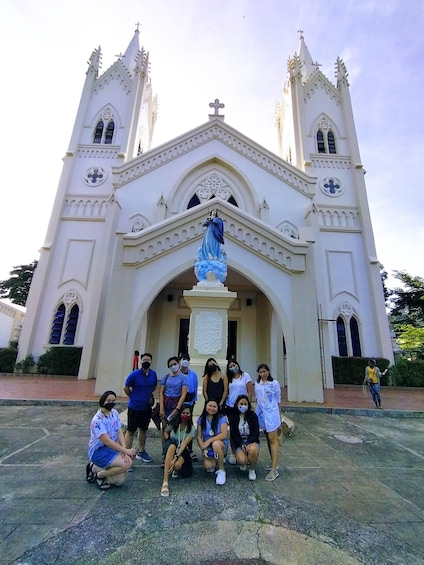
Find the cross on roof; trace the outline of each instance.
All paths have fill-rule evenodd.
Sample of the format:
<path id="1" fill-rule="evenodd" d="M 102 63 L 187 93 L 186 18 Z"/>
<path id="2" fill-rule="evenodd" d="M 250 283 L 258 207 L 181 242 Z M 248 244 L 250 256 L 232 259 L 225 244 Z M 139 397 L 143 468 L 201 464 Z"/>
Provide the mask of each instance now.
<path id="1" fill-rule="evenodd" d="M 209 102 L 209 107 L 213 108 L 215 109 L 214 114 L 217 115 L 219 114 L 219 110 L 220 108 L 224 108 L 225 106 L 224 104 L 219 102 L 219 99 L 215 99 L 215 101 L 210 103 Z"/>
<path id="2" fill-rule="evenodd" d="M 303 35 L 304 31 L 300 29 L 299 28 L 298 32 L 300 35 L 299 34 L 299 39 L 302 39 L 303 37 Z"/>
<path id="3" fill-rule="evenodd" d="M 136 30 L 134 30 L 138 32 L 139 31 L 139 27 L 141 24 L 142 23 L 138 22 L 134 25 L 136 26 Z"/>
<path id="4" fill-rule="evenodd" d="M 115 57 L 118 57 L 120 59 L 126 56 L 120 52 L 119 54 L 115 55 Z"/>

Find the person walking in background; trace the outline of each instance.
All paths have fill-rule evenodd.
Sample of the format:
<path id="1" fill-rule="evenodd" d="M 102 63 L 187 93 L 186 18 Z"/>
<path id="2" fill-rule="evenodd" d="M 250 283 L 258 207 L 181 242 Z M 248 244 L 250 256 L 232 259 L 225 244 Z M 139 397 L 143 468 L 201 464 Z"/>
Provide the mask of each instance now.
<path id="1" fill-rule="evenodd" d="M 133 371 L 137 369 L 139 369 L 139 352 L 140 351 L 136 350 L 134 352 L 132 369 Z"/>
<path id="2" fill-rule="evenodd" d="M 228 394 L 228 379 L 226 375 L 222 373 L 217 361 L 213 358 L 209 358 L 205 364 L 204 373 L 202 381 L 202 390 L 205 401 L 212 400 L 216 400 L 221 410 L 225 405 L 225 401 Z"/>
<path id="3" fill-rule="evenodd" d="M 236 457 L 236 461 L 240 466 L 240 470 L 245 471 L 249 465 L 249 472 L 248 476 L 251 481 L 256 480 L 256 466 L 259 454 L 259 426 L 258 417 L 251 407 L 251 403 L 247 395 L 242 394 L 238 396 L 235 401 L 234 408 L 229 416 L 230 432 L 230 441 Z"/>
<path id="4" fill-rule="evenodd" d="M 275 480 L 279 475 L 278 468 L 279 446 L 278 433 L 281 423 L 280 405 L 281 401 L 281 391 L 279 383 L 271 376 L 270 370 L 267 364 L 262 363 L 257 367 L 258 377 L 255 384 L 256 408 L 256 413 L 258 417 L 260 429 L 264 430 L 271 458 L 271 466 L 266 468 L 270 472 L 266 475 L 265 480 L 271 482 Z"/>
<path id="5" fill-rule="evenodd" d="M 125 446 L 125 439 L 122 431 L 119 413 L 114 408 L 116 401 L 116 393 L 110 390 L 103 393 L 99 400 L 99 409 L 93 418 L 90 425 L 90 438 L 88 448 L 88 456 L 90 461 L 86 467 L 86 481 L 97 484 L 99 490 L 108 490 L 111 485 L 120 486 L 125 480 L 127 476 L 127 471 L 131 468 L 133 459 L 136 454 L 136 450 Z"/>
<path id="6" fill-rule="evenodd" d="M 368 385 L 371 396 L 374 403 L 377 408 L 381 409 L 380 381 L 381 377 L 387 374 L 387 369 L 385 369 L 382 374 L 379 369 L 376 365 L 376 359 L 369 359 L 368 365 L 365 369 L 365 374 L 363 384 Z"/>
<path id="7" fill-rule="evenodd" d="M 141 357 L 141 369 L 136 369 L 130 373 L 125 382 L 124 391 L 129 398 L 128 405 L 128 420 L 127 431 L 125 437 L 125 441 L 128 448 L 132 447 L 135 432 L 138 430 L 138 448 L 137 459 L 141 460 L 146 463 L 150 463 L 154 459 L 145 451 L 146 437 L 146 433 L 148 429 L 152 413 L 152 408 L 154 401 L 153 394 L 157 385 L 157 375 L 155 371 L 151 369 L 152 355 L 149 353 L 144 353 Z"/>
<path id="8" fill-rule="evenodd" d="M 173 478 L 187 478 L 191 476 L 193 471 L 192 459 L 188 447 L 196 435 L 196 429 L 192 421 L 192 407 L 187 404 L 183 404 L 179 413 L 167 427 L 164 432 L 165 442 L 163 450 L 163 454 L 165 458 L 163 481 L 161 489 L 161 496 L 165 497 L 169 496 L 169 489 L 168 476 L 171 472 Z"/>
<path id="9" fill-rule="evenodd" d="M 253 383 L 249 374 L 241 370 L 240 365 L 237 361 L 232 359 L 228 362 L 227 367 L 228 389 L 228 395 L 226 399 L 225 413 L 229 419 L 235 407 L 235 403 L 238 396 L 242 395 L 246 395 L 251 403 L 252 399 L 253 391 Z M 231 433 L 230 435 L 230 442 L 232 453 L 229 454 L 228 461 L 231 464 L 236 464 L 236 457 L 234 454 L 234 448 L 231 439 Z"/>
<path id="10" fill-rule="evenodd" d="M 179 355 L 180 370 L 183 375 L 187 375 L 188 387 L 186 397 L 184 403 L 190 406 L 192 411 L 194 411 L 194 407 L 198 397 L 198 377 L 196 372 L 189 368 L 190 362 L 190 357 L 188 353 Z M 192 441 L 188 447 L 191 457 L 193 461 L 199 460 L 196 454 L 193 450 Z"/>
<path id="11" fill-rule="evenodd" d="M 226 452 L 228 448 L 228 421 L 226 416 L 220 413 L 218 401 L 210 399 L 206 402 L 202 413 L 197 422 L 197 440 L 199 447 L 202 451 L 204 468 L 209 472 L 214 473 L 217 465 L 216 476 L 216 485 L 224 485 L 226 481 L 226 473 L 224 467 L 224 461 Z"/>

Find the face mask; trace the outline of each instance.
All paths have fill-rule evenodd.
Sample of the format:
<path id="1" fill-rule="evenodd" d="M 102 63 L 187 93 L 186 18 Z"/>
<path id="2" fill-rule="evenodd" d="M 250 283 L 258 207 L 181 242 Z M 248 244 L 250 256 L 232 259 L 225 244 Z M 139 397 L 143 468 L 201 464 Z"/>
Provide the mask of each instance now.
<path id="1" fill-rule="evenodd" d="M 146 370 L 150 368 L 151 364 L 150 362 L 146 361 L 142 362 L 142 365 L 141 365 L 144 370 Z"/>
<path id="2" fill-rule="evenodd" d="M 174 364 L 169 367 L 172 372 L 175 373 L 179 370 L 179 366 L 178 364 Z"/>
<path id="3" fill-rule="evenodd" d="M 104 408 L 109 411 L 111 411 L 114 407 L 116 403 L 114 402 L 104 403 Z"/>
<path id="4" fill-rule="evenodd" d="M 182 422 L 188 422 L 190 419 L 190 415 L 186 414 L 181 414 L 180 418 Z"/>
<path id="5" fill-rule="evenodd" d="M 188 368 L 190 363 L 188 360 L 182 360 L 181 362 L 181 366 L 185 368 Z"/>
<path id="6" fill-rule="evenodd" d="M 236 374 L 239 370 L 240 369 L 236 366 L 234 366 L 230 368 L 230 371 L 234 374 Z"/>
<path id="7" fill-rule="evenodd" d="M 209 366 L 209 369 L 212 373 L 217 371 L 217 365 L 215 364 L 213 364 Z"/>
<path id="8" fill-rule="evenodd" d="M 248 409 L 248 406 L 246 405 L 239 405 L 239 407 L 238 408 L 241 413 L 246 413 Z"/>

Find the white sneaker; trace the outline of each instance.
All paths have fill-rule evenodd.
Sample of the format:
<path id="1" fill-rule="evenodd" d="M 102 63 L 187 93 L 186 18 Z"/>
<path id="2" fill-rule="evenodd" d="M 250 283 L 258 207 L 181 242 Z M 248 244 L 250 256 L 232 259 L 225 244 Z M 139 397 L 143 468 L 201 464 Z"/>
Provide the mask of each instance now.
<path id="1" fill-rule="evenodd" d="M 216 471 L 216 484 L 219 485 L 224 485 L 226 481 L 226 472 L 223 470 L 220 470 Z"/>
<path id="2" fill-rule="evenodd" d="M 249 474 L 248 476 L 249 480 L 254 481 L 256 480 L 256 471 L 252 469 L 249 470 Z"/>
<path id="3" fill-rule="evenodd" d="M 243 465 L 239 466 L 240 471 L 246 471 L 247 469 L 247 465 Z"/>
<path id="4" fill-rule="evenodd" d="M 263 469 L 267 471 L 271 471 L 272 467 L 270 466 L 263 466 Z M 276 469 L 278 470 L 281 468 L 277 465 Z"/>
<path id="5" fill-rule="evenodd" d="M 237 461 L 236 462 L 236 458 L 234 454 L 233 454 L 229 456 L 228 460 L 229 464 L 234 465 L 235 465 Z"/>

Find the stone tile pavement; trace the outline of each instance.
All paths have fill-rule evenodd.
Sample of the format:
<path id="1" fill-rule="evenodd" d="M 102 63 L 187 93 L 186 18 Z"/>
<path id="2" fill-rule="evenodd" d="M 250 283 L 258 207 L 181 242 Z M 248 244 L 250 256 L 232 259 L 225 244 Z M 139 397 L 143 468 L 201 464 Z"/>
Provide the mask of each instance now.
<path id="1" fill-rule="evenodd" d="M 263 465 L 270 463 L 266 443 L 262 440 L 257 482 L 249 482 L 245 472 L 227 464 L 227 483 L 221 487 L 215 485 L 214 476 L 204 472 L 199 462 L 191 479 L 170 481 L 171 496 L 166 499 L 159 497 L 162 478 L 160 466 L 161 442 L 155 429 L 150 429 L 147 447 L 155 460 L 150 465 L 137 461 L 124 486 L 103 493 L 84 479 L 89 422 L 97 407 L 90 402 L 76 400 L 72 403 L 8 402 L 4 398 L 0 408 L 0 564 L 146 564 L 150 565 L 195 564 L 283 565 L 424 564 L 424 420 L 422 412 L 396 411 L 396 417 L 388 417 L 384 411 L 373 410 L 363 415 L 363 409 L 348 408 L 331 413 L 291 409 L 289 415 L 296 423 L 295 436 L 287 438 L 280 450 L 280 475 L 274 483 L 265 483 Z"/>

